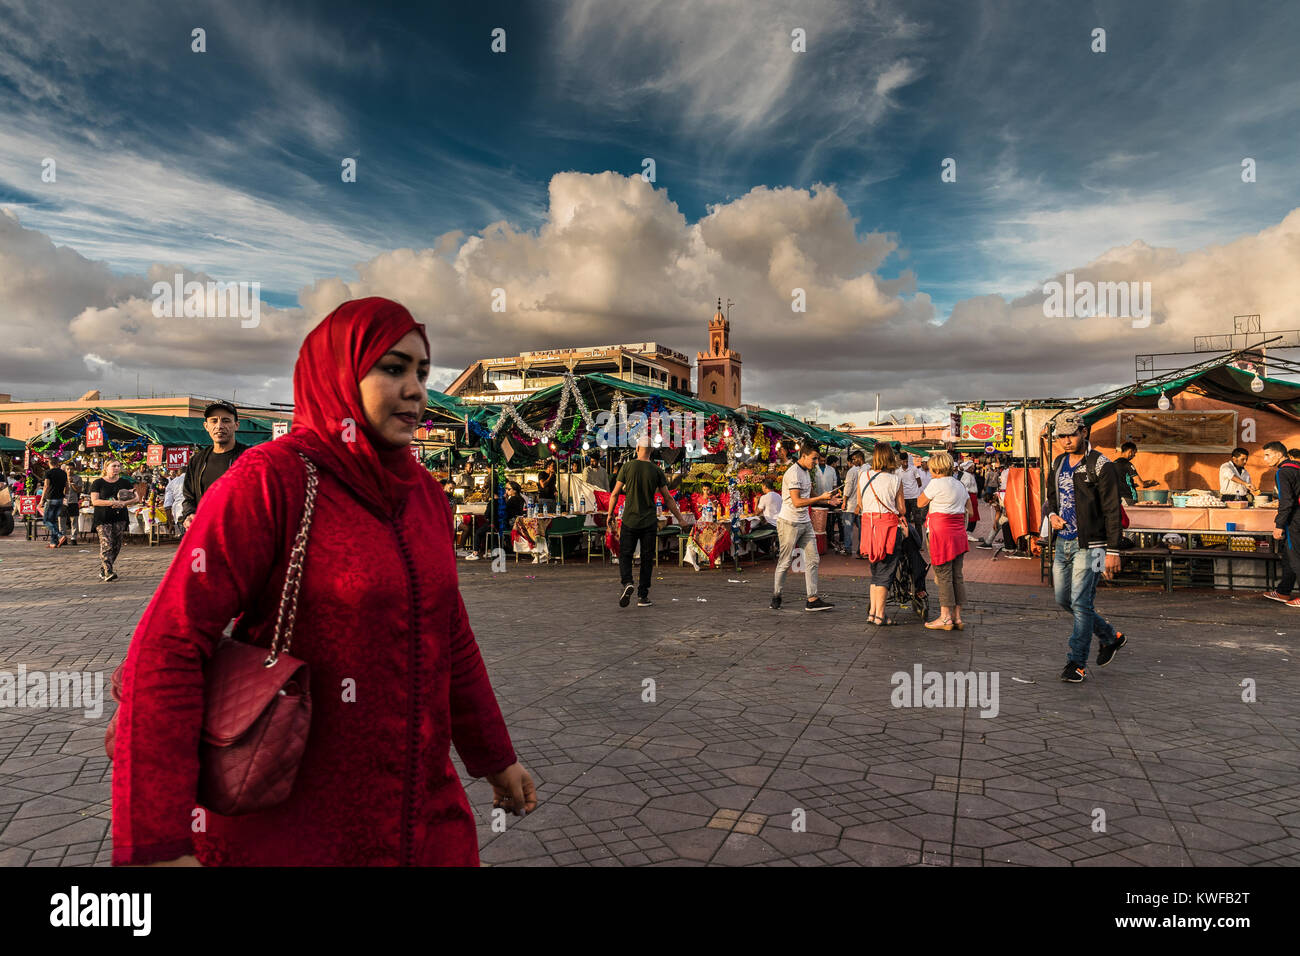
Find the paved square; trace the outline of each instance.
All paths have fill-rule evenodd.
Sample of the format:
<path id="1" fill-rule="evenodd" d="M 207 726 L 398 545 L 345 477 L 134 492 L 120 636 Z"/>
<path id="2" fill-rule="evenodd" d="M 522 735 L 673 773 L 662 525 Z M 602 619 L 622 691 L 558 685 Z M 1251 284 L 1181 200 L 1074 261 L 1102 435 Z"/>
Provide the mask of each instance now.
<path id="1" fill-rule="evenodd" d="M 487 562 L 460 564 L 463 594 L 518 752 L 539 784 L 539 811 L 493 833 L 487 784 L 469 784 L 485 864 L 570 865 L 1294 865 L 1300 861 L 1300 732 L 1295 673 L 1300 614 L 1270 601 L 1224 593 L 1102 589 L 1097 605 L 1131 640 L 1111 665 L 1077 686 L 1058 682 L 1069 624 L 1043 586 L 975 584 L 964 633 L 866 627 L 862 563 L 827 557 L 824 595 L 838 606 L 824 615 L 801 613 L 802 576 L 787 580 L 786 611 L 770 611 L 771 565 L 699 573 L 667 564 L 657 569 L 652 608 L 618 608 L 617 572 L 606 564 L 514 565 L 495 575 Z M 0 539 L 0 670 L 101 670 L 107 681 L 172 552 L 127 546 L 119 563 L 120 581 L 102 585 L 91 549 L 49 550 L 16 537 Z M 110 772 L 101 744 L 112 704 L 95 720 L 71 710 L 0 709 L 0 865 L 105 865 L 109 856 Z M 982 719 L 979 707 L 893 707 L 893 675 L 919 666 L 925 671 L 998 673 L 997 715 Z M 1258 700 L 1243 702 L 1243 681 L 1253 681 Z"/>

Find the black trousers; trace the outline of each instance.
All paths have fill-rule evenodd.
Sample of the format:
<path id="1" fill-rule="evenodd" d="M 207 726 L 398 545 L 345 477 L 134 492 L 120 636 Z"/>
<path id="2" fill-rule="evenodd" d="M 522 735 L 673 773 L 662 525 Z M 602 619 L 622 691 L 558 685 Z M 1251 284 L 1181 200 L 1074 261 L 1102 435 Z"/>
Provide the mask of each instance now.
<path id="1" fill-rule="evenodd" d="M 1280 594 L 1291 596 L 1296 584 L 1297 576 L 1300 572 L 1300 523 L 1293 522 L 1291 526 L 1287 529 L 1284 538 L 1279 542 L 1283 557 L 1281 563 L 1281 577 L 1277 589 Z"/>
<path id="2" fill-rule="evenodd" d="M 836 546 L 843 547 L 843 532 L 840 511 L 836 509 L 827 509 L 827 515 L 826 531 L 828 547 L 834 542 Z"/>
<path id="3" fill-rule="evenodd" d="M 645 528 L 633 529 L 623 526 L 620 531 L 620 544 L 619 559 L 621 582 L 624 586 L 632 584 L 632 568 L 633 556 L 639 543 L 641 547 L 641 562 L 639 572 L 638 597 L 643 598 L 648 596 L 654 571 L 654 563 L 658 540 L 658 522 Z"/>

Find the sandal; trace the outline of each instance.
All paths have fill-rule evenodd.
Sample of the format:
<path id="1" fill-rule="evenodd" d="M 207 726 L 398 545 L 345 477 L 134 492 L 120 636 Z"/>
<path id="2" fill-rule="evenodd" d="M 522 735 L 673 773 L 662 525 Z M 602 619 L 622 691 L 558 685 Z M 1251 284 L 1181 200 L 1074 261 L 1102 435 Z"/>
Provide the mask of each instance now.
<path id="1" fill-rule="evenodd" d="M 886 615 L 879 618 L 868 614 L 868 623 L 877 626 L 895 626 L 898 622 L 891 617 Z"/>
<path id="2" fill-rule="evenodd" d="M 924 625 L 925 629 L 948 631 L 954 630 L 954 623 L 951 621 L 946 621 L 942 619 L 935 619 L 934 621 L 926 622 Z"/>
<path id="3" fill-rule="evenodd" d="M 964 622 L 960 621 L 956 621 L 952 623 L 956 631 L 964 631 Z"/>

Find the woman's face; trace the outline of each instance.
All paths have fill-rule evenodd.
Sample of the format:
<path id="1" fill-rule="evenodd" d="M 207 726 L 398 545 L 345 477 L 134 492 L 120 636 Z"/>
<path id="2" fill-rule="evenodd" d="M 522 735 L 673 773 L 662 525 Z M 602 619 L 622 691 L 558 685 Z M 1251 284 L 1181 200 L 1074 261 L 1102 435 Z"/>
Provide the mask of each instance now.
<path id="1" fill-rule="evenodd" d="M 106 479 L 111 482 L 117 480 L 121 474 L 122 466 L 120 462 L 113 460 L 104 465 L 104 474 Z"/>
<path id="2" fill-rule="evenodd" d="M 427 401 L 425 386 L 430 364 L 427 350 L 419 333 L 413 330 L 392 346 L 359 382 L 360 394 L 366 421 L 383 442 L 395 447 L 408 445 L 413 439 Z"/>

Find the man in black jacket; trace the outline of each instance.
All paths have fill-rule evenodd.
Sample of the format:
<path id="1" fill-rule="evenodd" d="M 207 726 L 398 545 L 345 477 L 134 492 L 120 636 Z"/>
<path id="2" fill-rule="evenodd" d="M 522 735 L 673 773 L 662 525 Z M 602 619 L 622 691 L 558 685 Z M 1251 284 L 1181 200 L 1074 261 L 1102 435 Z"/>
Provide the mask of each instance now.
<path id="1" fill-rule="evenodd" d="M 1119 479 L 1111 460 L 1089 447 L 1088 428 L 1080 414 L 1068 413 L 1055 420 L 1055 434 L 1062 452 L 1053 462 L 1048 479 L 1048 518 L 1055 538 L 1053 576 L 1056 603 L 1073 614 L 1074 624 L 1069 643 L 1069 657 L 1060 678 L 1064 682 L 1082 682 L 1086 676 L 1086 663 L 1094 633 L 1099 641 L 1097 665 L 1105 667 L 1127 640 L 1093 609 L 1098 576 L 1111 577 L 1120 567 L 1121 516 Z"/>
<path id="2" fill-rule="evenodd" d="M 1273 538 L 1281 541 L 1284 555 L 1281 580 L 1276 591 L 1266 592 L 1264 596 L 1285 603 L 1291 607 L 1300 607 L 1300 597 L 1292 597 L 1292 590 L 1300 570 L 1300 464 L 1293 460 L 1284 444 L 1275 440 L 1264 445 L 1262 456 L 1267 466 L 1276 468 L 1275 481 L 1278 497 L 1278 506 Z"/>
<path id="3" fill-rule="evenodd" d="M 204 414 L 204 425 L 213 443 L 212 447 L 199 450 L 188 462 L 182 490 L 181 524 L 182 530 L 188 530 L 203 494 L 225 473 L 246 447 L 236 444 L 235 437 L 238 427 L 238 413 L 234 406 L 225 402 L 217 402 L 208 406 Z"/>

